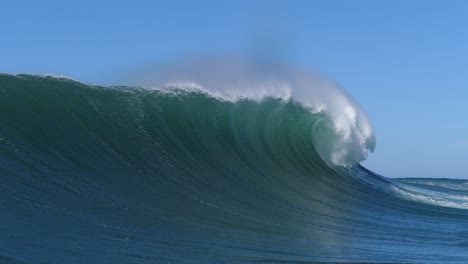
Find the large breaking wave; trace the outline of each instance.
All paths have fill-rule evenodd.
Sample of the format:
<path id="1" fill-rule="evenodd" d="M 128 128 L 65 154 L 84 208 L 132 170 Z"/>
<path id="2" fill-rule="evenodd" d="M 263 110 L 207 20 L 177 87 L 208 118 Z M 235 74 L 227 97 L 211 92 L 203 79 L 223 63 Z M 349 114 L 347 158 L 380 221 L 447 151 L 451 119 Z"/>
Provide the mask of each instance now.
<path id="1" fill-rule="evenodd" d="M 230 76 L 214 71 L 209 78 L 199 73 L 162 81 L 156 89 L 130 87 L 106 87 L 90 86 L 67 79 L 22 75 L 0 75 L 0 215 L 2 219 L 0 261 L 15 263 L 243 263 L 263 262 L 272 263 L 439 263 L 463 263 L 467 255 L 459 250 L 468 243 L 466 220 L 466 182 L 450 180 L 391 180 L 372 173 L 359 164 L 375 146 L 375 138 L 368 120 L 356 104 L 331 83 L 296 71 L 276 71 Z M 147 87 L 155 87 L 155 81 Z"/>
<path id="2" fill-rule="evenodd" d="M 350 167 L 366 159 L 368 152 L 372 152 L 375 147 L 375 139 L 370 122 L 359 106 L 334 83 L 318 75 L 285 65 L 267 64 L 234 58 L 219 58 L 200 61 L 195 60 L 188 63 L 172 65 L 160 72 L 148 74 L 144 77 L 140 76 L 137 83 L 148 88 L 164 89 L 169 91 L 181 89 L 201 92 L 218 99 L 235 102 L 242 100 L 249 100 L 260 102 L 268 97 L 284 101 L 294 101 L 313 113 L 320 113 L 322 117 L 320 123 L 312 133 L 315 148 L 326 163 L 333 166 L 341 166 Z"/>

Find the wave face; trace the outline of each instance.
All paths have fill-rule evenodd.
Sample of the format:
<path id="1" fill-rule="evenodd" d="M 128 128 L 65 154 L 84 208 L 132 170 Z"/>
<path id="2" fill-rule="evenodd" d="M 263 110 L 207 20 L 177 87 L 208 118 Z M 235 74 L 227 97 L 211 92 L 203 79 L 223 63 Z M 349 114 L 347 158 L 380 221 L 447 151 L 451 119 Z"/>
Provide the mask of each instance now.
<path id="1" fill-rule="evenodd" d="M 368 122 L 360 119 L 360 109 L 323 106 L 326 110 L 317 109 L 318 104 L 308 104 L 298 96 L 278 96 L 268 93 L 261 97 L 231 97 L 178 84 L 167 90 L 151 90 L 138 88 L 89 86 L 67 79 L 21 75 L 0 75 L 0 218 L 0 262 L 13 263 L 466 263 L 468 239 L 468 181 L 424 179 L 388 179 L 369 171 L 358 164 L 376 144 Z"/>

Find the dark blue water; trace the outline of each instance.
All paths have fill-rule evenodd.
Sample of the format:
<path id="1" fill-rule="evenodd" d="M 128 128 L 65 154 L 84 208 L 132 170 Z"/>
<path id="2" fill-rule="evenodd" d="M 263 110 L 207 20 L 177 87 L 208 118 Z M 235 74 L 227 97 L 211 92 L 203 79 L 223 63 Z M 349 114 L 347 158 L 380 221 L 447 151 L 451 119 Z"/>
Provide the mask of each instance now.
<path id="1" fill-rule="evenodd" d="M 358 165 L 350 167 L 332 166 L 321 158 L 317 145 L 334 139 L 332 135 L 327 136 L 327 115 L 313 113 L 297 101 L 268 98 L 258 101 L 246 99 L 233 102 L 217 99 L 204 93 L 180 89 L 169 92 L 121 87 L 108 88 L 85 85 L 74 81 L 47 77 L 0 75 L 0 263 L 468 263 L 468 181 L 444 179 L 386 179 Z"/>

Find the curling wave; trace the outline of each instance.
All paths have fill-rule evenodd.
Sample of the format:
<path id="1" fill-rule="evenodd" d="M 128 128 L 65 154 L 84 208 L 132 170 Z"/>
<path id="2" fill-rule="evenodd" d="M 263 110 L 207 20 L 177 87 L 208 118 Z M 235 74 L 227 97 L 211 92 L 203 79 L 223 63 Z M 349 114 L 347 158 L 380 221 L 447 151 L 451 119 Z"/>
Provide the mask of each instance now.
<path id="1" fill-rule="evenodd" d="M 280 99 L 286 101 L 293 100 L 314 113 L 321 113 L 327 118 L 323 119 L 319 129 L 314 134 L 315 146 L 322 158 L 328 165 L 350 167 L 366 159 L 369 152 L 374 150 L 376 142 L 372 127 L 368 119 L 360 107 L 335 84 L 321 76 L 283 65 L 268 65 L 257 62 L 248 61 L 237 58 L 224 58 L 211 60 L 194 61 L 170 67 L 161 73 L 151 74 L 145 78 L 140 77 L 139 84 L 145 87 L 160 89 L 180 89 L 200 91 L 219 99 L 235 102 L 248 99 L 259 102 L 267 98 Z"/>
<path id="2" fill-rule="evenodd" d="M 442 180 L 387 179 L 368 170 L 358 164 L 375 145 L 375 139 L 368 121 L 356 104 L 331 84 L 297 73 L 286 72 L 281 74 L 253 74 L 260 77 L 241 77 L 234 87 L 218 86 L 195 75 L 190 85 L 178 75 L 179 83 L 168 82 L 156 89 L 90 86 L 69 79 L 24 75 L 0 75 L 0 215 L 2 222 L 0 229 L 0 262 L 15 263 L 256 263 L 463 263 L 468 255 L 459 250 L 468 244 L 465 203 L 468 192 L 464 181 Z M 257 88 L 241 91 L 247 82 Z"/>

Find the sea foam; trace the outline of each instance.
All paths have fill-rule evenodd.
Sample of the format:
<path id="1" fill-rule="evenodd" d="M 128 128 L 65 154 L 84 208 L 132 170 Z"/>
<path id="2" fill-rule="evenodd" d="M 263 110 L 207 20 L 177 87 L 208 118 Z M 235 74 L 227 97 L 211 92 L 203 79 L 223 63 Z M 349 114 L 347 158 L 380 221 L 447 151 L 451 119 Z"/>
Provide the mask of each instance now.
<path id="1" fill-rule="evenodd" d="M 369 153 L 374 151 L 376 142 L 371 123 L 361 108 L 335 83 L 321 76 L 304 71 L 297 68 L 281 65 L 274 65 L 237 59 L 210 60 L 196 61 L 169 66 L 156 73 L 147 74 L 143 77 L 138 78 L 137 85 L 149 88 L 166 89 L 178 88 L 199 90 L 221 99 L 235 102 L 241 99 L 249 99 L 259 101 L 265 98 L 270 97 L 286 100 L 293 98 L 315 113 L 322 113 L 328 117 L 326 124 L 316 131 L 319 136 L 314 137 L 315 144 L 318 152 L 324 161 L 330 166 L 337 166 L 350 167 L 366 159 Z"/>

